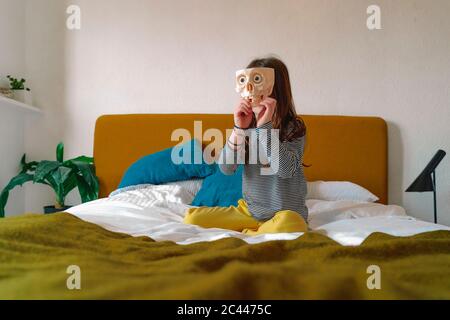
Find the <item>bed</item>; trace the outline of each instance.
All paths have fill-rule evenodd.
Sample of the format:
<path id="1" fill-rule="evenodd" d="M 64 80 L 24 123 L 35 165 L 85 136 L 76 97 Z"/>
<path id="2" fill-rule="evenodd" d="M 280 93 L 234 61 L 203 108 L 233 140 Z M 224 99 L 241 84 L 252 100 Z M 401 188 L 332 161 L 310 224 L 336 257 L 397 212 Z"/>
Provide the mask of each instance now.
<path id="1" fill-rule="evenodd" d="M 50 215 L 29 214 L 0 220 L 0 298 L 9 299 L 449 299 L 450 293 L 450 228 L 421 221 L 407 215 L 403 208 L 388 204 L 387 129 L 385 121 L 376 117 L 302 116 L 308 128 L 307 144 L 304 162 L 311 166 L 304 169 L 308 181 L 350 181 L 368 190 L 379 198 L 377 202 L 308 199 L 311 232 L 247 236 L 237 232 L 216 228 L 206 229 L 182 223 L 183 215 L 201 184 L 198 180 L 137 187 L 121 192 L 115 191 L 125 170 L 136 160 L 145 155 L 177 144 L 170 139 L 173 129 L 185 128 L 197 137 L 210 128 L 226 129 L 232 126 L 232 117 L 228 115 L 187 114 L 149 115 L 109 115 L 100 117 L 96 124 L 94 143 L 94 157 L 100 184 L 101 199 L 71 208 L 67 212 Z M 69 266 L 78 266 L 81 273 L 81 290 L 68 290 L 67 283 Z M 367 285 L 374 266 L 380 269 L 379 289 Z M 202 121 L 201 131 L 194 129 L 194 121 Z"/>

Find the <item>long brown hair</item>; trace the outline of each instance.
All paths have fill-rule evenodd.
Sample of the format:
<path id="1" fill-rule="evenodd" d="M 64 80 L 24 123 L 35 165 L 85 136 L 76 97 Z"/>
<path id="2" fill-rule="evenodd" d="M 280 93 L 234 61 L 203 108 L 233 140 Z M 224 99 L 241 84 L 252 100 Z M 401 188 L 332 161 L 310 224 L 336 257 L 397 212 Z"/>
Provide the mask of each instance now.
<path id="1" fill-rule="evenodd" d="M 274 57 L 266 57 L 252 60 L 247 68 L 263 67 L 272 68 L 275 70 L 275 79 L 274 88 L 271 97 L 277 100 L 277 106 L 272 121 L 273 128 L 280 130 L 280 141 L 291 141 L 300 137 L 303 137 L 306 133 L 306 127 L 302 119 L 297 116 L 292 94 L 288 69 L 282 61 Z"/>

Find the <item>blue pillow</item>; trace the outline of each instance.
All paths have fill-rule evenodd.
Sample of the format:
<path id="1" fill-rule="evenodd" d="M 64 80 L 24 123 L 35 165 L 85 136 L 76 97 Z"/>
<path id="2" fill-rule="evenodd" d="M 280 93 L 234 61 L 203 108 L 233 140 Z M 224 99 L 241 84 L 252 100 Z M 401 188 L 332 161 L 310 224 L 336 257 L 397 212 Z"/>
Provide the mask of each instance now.
<path id="1" fill-rule="evenodd" d="M 204 178 L 214 173 L 214 165 L 210 165 L 204 162 L 201 145 L 198 140 L 194 139 L 186 143 L 145 156 L 134 163 L 128 168 L 124 175 L 118 188 L 122 188 L 135 185 L 144 184 L 161 184 L 165 183 L 192 179 L 193 178 Z M 172 159 L 172 153 L 174 156 Z"/>
<path id="2" fill-rule="evenodd" d="M 239 199 L 242 199 L 242 179 L 243 167 L 241 164 L 233 175 L 226 175 L 222 173 L 217 165 L 215 165 L 215 172 L 211 175 L 205 178 L 200 189 L 197 194 L 192 203 L 193 206 L 205 206 L 212 207 L 217 206 L 222 207 L 237 206 Z"/>

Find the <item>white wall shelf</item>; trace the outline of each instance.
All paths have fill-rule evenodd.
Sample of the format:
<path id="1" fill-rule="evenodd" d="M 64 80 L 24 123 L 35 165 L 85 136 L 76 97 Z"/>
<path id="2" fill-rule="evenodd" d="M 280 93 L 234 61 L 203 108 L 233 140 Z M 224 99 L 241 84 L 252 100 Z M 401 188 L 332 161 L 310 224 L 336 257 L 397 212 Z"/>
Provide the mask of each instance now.
<path id="1" fill-rule="evenodd" d="M 43 113 L 41 112 L 43 111 L 36 107 L 20 102 L 16 100 L 0 96 L 0 107 L 3 106 L 9 107 L 11 108 L 15 108 L 19 110 L 32 112 L 35 113 Z"/>

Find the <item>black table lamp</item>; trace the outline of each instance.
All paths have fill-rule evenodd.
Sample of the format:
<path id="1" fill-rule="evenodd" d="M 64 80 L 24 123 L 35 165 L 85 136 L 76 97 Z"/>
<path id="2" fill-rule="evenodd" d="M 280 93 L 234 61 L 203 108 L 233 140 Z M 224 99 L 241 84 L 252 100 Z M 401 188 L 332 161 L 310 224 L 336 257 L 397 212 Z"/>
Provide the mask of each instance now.
<path id="1" fill-rule="evenodd" d="M 445 156 L 446 152 L 442 150 L 438 150 L 437 152 L 431 160 L 420 174 L 410 186 L 406 190 L 406 192 L 426 192 L 433 191 L 434 199 L 434 222 L 437 223 L 437 218 L 436 195 L 436 185 L 435 170 L 441 161 Z"/>

